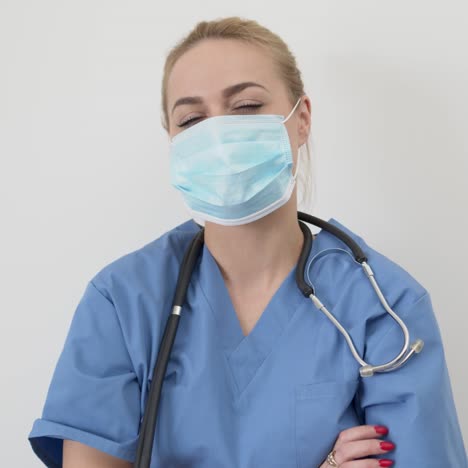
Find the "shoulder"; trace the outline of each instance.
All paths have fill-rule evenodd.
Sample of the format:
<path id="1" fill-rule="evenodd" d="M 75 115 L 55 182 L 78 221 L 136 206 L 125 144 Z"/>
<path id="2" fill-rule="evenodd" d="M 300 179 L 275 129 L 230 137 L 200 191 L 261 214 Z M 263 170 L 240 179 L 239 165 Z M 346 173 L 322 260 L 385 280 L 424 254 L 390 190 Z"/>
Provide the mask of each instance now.
<path id="1" fill-rule="evenodd" d="M 317 234 L 316 258 L 315 272 L 321 273 L 316 276 L 319 285 L 333 298 L 333 302 L 337 304 L 341 302 L 359 304 L 362 313 L 375 314 L 384 314 L 385 311 L 378 301 L 378 297 L 362 268 L 357 262 L 352 259 L 352 252 L 343 242 L 331 233 L 322 230 Z M 396 308 L 402 312 L 410 308 L 422 297 L 427 294 L 426 288 L 408 271 L 404 267 L 375 248 L 362 231 L 345 224 L 331 217 L 328 222 L 343 231 L 360 246 L 367 258 L 367 262 L 373 271 L 375 279 L 390 306 Z M 346 255 L 341 249 L 347 250 L 351 255 Z M 341 290 L 341 294 L 335 293 Z M 329 284 L 324 284 L 324 280 Z"/>
<path id="2" fill-rule="evenodd" d="M 162 336 L 163 326 L 170 312 L 180 266 L 187 246 L 199 228 L 192 219 L 177 226 L 136 250 L 125 254 L 105 265 L 91 278 L 90 282 L 112 308 L 121 331 L 122 336 L 138 377 L 143 382 L 145 372 L 148 372 L 148 356 L 155 352 Z M 91 315 L 101 315 L 98 310 L 91 310 Z M 106 332 L 111 333 L 106 325 Z"/>
<path id="3" fill-rule="evenodd" d="M 122 294 L 136 294 L 140 291 L 149 292 L 163 292 L 170 281 L 176 276 L 186 248 L 200 227 L 191 219 L 178 225 L 151 241 L 136 250 L 126 253 L 105 265 L 92 277 L 91 282 L 110 300 L 118 299 Z"/>

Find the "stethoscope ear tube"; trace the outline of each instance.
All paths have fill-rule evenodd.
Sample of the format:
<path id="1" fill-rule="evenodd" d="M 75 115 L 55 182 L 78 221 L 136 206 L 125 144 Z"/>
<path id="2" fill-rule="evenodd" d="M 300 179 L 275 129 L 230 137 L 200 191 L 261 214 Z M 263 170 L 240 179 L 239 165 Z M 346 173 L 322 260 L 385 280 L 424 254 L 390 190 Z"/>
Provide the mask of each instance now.
<path id="1" fill-rule="evenodd" d="M 185 252 L 177 282 L 173 303 L 172 311 L 167 321 L 166 325 L 153 372 L 153 378 L 150 387 L 140 431 L 135 464 L 134 467 L 139 468 L 149 468 L 151 461 L 153 443 L 162 386 L 171 352 L 175 338 L 182 308 L 194 266 L 199 255 L 200 250 L 203 245 L 204 229 L 201 229 L 193 238 L 189 247 Z"/>
<path id="2" fill-rule="evenodd" d="M 379 372 L 389 372 L 397 369 L 407 362 L 410 357 L 420 352 L 423 348 L 424 344 L 423 340 L 418 339 L 410 345 L 409 342 L 409 332 L 404 322 L 391 308 L 387 302 L 375 278 L 374 273 L 368 263 L 367 257 L 357 243 L 347 234 L 333 225 L 321 219 L 306 213 L 298 211 L 298 218 L 304 221 L 315 225 L 329 232 L 344 242 L 352 252 L 356 261 L 360 264 L 368 279 L 375 291 L 381 304 L 401 328 L 404 339 L 404 343 L 398 355 L 391 360 L 383 364 L 375 365 L 367 363 L 359 354 L 350 335 L 336 318 L 319 299 L 315 294 L 314 287 L 305 282 L 305 262 L 299 263 L 296 273 L 296 281 L 303 294 L 309 297 L 317 309 L 323 313 L 333 324 L 344 337 L 355 359 L 361 366 L 359 370 L 361 377 L 369 377 Z M 307 237 L 301 222 L 300 224 L 306 238 Z"/>

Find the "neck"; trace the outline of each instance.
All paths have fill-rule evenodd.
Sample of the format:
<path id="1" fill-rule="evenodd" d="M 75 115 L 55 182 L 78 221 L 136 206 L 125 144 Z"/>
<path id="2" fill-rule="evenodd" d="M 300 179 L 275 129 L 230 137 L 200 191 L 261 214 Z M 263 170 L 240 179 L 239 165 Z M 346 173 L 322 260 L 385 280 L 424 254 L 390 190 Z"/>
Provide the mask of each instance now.
<path id="1" fill-rule="evenodd" d="M 248 224 L 237 226 L 225 226 L 205 221 L 205 243 L 220 268 L 226 283 L 239 288 L 251 288 L 252 285 L 266 287 L 277 283 L 278 278 L 284 278 L 297 262 L 303 245 L 303 234 L 298 223 L 295 190 L 289 201 L 281 207 L 268 215 Z"/>

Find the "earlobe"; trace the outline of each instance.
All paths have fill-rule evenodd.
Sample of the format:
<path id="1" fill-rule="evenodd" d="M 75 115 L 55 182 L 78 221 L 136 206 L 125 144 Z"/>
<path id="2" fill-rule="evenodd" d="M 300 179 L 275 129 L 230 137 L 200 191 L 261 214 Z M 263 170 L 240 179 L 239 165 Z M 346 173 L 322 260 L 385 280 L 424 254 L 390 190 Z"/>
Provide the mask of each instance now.
<path id="1" fill-rule="evenodd" d="M 299 146 L 301 146 L 306 143 L 309 137 L 310 133 L 310 120 L 306 118 L 301 122 L 299 134 Z"/>
<path id="2" fill-rule="evenodd" d="M 304 127 L 302 124 L 301 127 L 299 131 L 298 144 L 298 149 L 300 148 L 307 142 L 309 134 L 309 129 Z"/>

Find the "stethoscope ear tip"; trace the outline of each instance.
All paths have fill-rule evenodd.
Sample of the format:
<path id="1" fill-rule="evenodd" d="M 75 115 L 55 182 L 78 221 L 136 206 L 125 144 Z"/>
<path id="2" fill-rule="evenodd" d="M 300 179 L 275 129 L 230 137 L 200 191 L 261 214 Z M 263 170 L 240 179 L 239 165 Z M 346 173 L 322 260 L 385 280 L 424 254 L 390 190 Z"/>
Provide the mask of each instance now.
<path id="1" fill-rule="evenodd" d="M 424 341 L 420 339 L 418 339 L 411 345 L 411 349 L 413 349 L 415 353 L 420 353 L 422 350 L 424 346 Z"/>
<path id="2" fill-rule="evenodd" d="M 369 365 L 365 365 L 367 366 L 362 366 L 359 371 L 360 371 L 361 378 L 362 377 L 369 377 L 374 375 L 374 371 L 373 366 Z"/>

